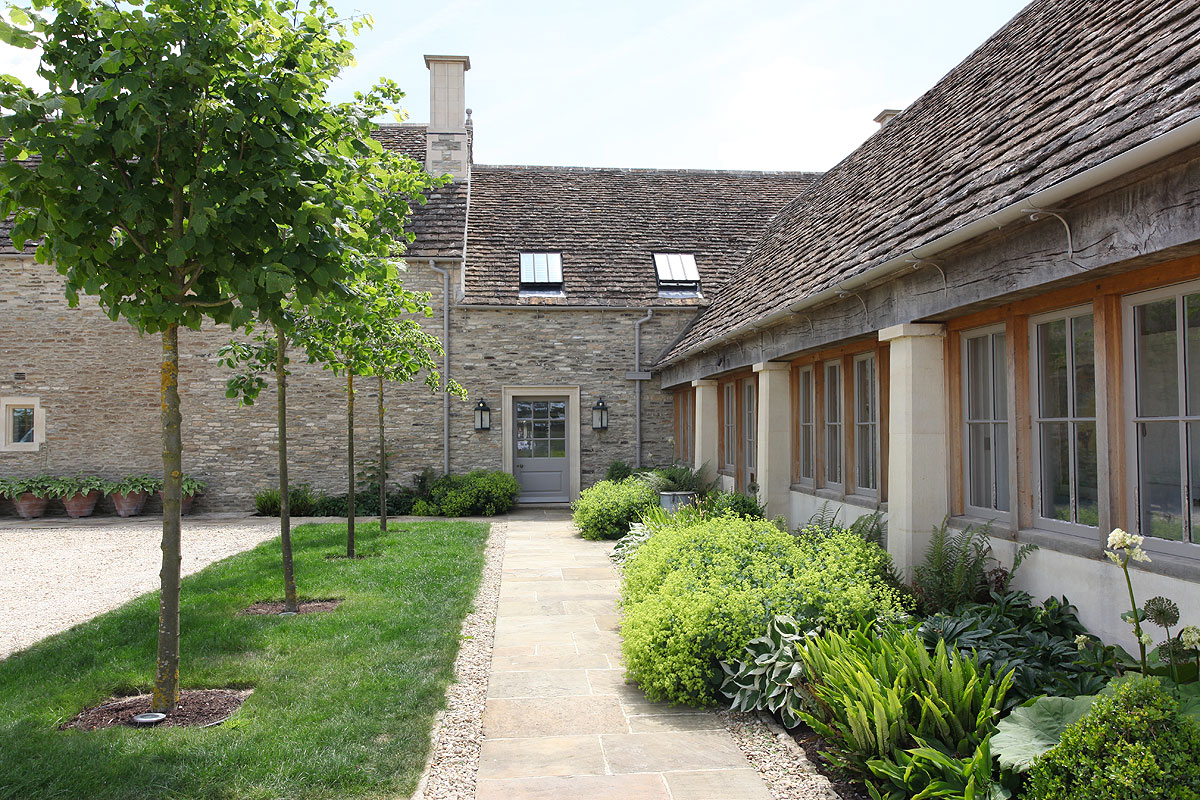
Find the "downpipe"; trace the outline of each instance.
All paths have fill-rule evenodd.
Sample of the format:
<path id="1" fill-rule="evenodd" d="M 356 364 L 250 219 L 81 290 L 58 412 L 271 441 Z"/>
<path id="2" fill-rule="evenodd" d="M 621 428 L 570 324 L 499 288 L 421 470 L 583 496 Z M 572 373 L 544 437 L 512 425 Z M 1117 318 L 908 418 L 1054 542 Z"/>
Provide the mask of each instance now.
<path id="1" fill-rule="evenodd" d="M 640 375 L 641 371 L 641 326 L 654 317 L 654 308 L 647 308 L 646 316 L 635 321 L 634 325 L 635 331 L 635 357 L 634 361 L 635 401 L 635 440 L 636 444 L 635 457 L 635 468 L 639 470 L 642 466 L 642 384 L 644 380 Z"/>
<path id="2" fill-rule="evenodd" d="M 431 258 L 428 263 L 431 270 L 441 275 L 443 279 L 443 335 L 442 339 L 443 349 L 442 383 L 443 411 L 443 474 L 450 474 L 450 397 L 446 389 L 450 376 L 450 274 L 449 270 L 437 266 L 435 260 Z"/>

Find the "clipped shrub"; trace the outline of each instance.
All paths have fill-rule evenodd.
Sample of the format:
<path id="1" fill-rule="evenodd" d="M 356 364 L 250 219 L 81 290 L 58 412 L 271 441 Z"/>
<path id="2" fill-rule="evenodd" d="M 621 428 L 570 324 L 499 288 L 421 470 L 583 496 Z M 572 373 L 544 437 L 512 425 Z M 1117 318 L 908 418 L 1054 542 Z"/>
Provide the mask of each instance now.
<path id="1" fill-rule="evenodd" d="M 892 616 L 902 610 L 897 596 L 869 567 L 870 561 L 844 549 L 841 541 L 829 540 L 830 554 L 803 550 L 792 537 L 765 520 L 752 520 L 731 515 L 678 527 L 670 526 L 656 531 L 626 564 L 621 596 L 625 617 L 622 629 L 626 670 L 650 699 L 697 705 L 712 705 L 723 674 L 719 663 L 737 658 L 750 641 L 761 634 L 775 614 L 791 614 L 808 629 L 828 620 L 853 624 L 882 615 Z M 831 571 L 829 578 L 816 574 L 838 561 L 851 562 L 847 569 Z"/>
<path id="2" fill-rule="evenodd" d="M 516 502 L 521 490 L 514 476 L 505 472 L 477 470 L 463 476 L 445 475 L 434 481 L 424 502 L 435 515 L 458 517 L 463 516 L 490 516 L 507 513 Z M 415 508 L 420 499 L 414 502 L 413 513 L 420 514 Z"/>
<path id="3" fill-rule="evenodd" d="M 629 477 L 633 474 L 633 470 L 627 463 L 618 460 L 612 462 L 606 471 L 604 480 L 614 482 L 619 482 Z"/>
<path id="4" fill-rule="evenodd" d="M 1084 718 L 1066 728 L 1058 744 L 1033 762 L 1024 798 L 1028 800 L 1141 800 L 1145 798 L 1191 800 L 1200 797 L 1200 724 L 1181 714 L 1178 702 L 1160 686 L 1158 679 L 1134 677 L 1117 682 L 1113 693 L 1099 696 Z"/>
<path id="5" fill-rule="evenodd" d="M 573 520 L 584 538 L 593 540 L 618 539 L 624 536 L 645 511 L 659 504 L 657 492 L 644 482 L 634 476 L 618 482 L 602 481 L 583 491 L 578 499 L 572 503 Z"/>

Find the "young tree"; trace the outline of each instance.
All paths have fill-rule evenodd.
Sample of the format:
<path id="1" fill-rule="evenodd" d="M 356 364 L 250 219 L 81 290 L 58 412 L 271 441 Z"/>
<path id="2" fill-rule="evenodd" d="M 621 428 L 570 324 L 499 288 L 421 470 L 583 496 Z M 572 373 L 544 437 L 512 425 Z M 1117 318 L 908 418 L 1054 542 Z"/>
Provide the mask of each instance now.
<path id="1" fill-rule="evenodd" d="M 0 76 L 0 129 L 6 161 L 0 168 L 0 214 L 14 216 L 13 244 L 37 240 L 37 257 L 65 274 L 67 298 L 76 305 L 80 292 L 95 295 L 108 316 L 162 337 L 161 396 L 164 496 L 160 614 L 153 710 L 172 711 L 178 702 L 181 460 L 178 328 L 197 328 L 207 319 L 240 328 L 257 315 L 285 326 L 278 313 L 289 296 L 305 305 L 321 294 L 336 296 L 358 274 L 386 264 L 397 248 L 378 231 L 401 232 L 408 201 L 432 183 L 413 161 L 380 157 L 381 146 L 370 138 L 371 122 L 402 96 L 390 81 L 350 103 L 332 106 L 324 99 L 330 83 L 352 60 L 351 34 L 367 21 L 341 22 L 323 0 L 312 0 L 302 12 L 285 0 L 33 0 L 34 10 L 12 8 L 0 25 L 0 41 L 42 50 L 38 73 L 49 86 L 40 92 Z"/>
<path id="2" fill-rule="evenodd" d="M 440 341 L 423 330 L 413 315 L 432 316 L 428 293 L 416 294 L 402 290 L 396 283 L 363 281 L 352 287 L 356 302 L 314 306 L 297 327 L 297 343 L 308 353 L 310 360 L 320 362 L 335 373 L 346 377 L 347 407 L 347 464 L 348 470 L 347 557 L 355 557 L 354 376 L 377 376 L 380 380 L 380 402 L 378 413 L 380 427 L 379 482 L 381 497 L 381 526 L 385 525 L 386 505 L 386 454 L 384 450 L 382 393 L 384 380 L 409 382 L 424 371 L 426 385 L 433 390 L 444 390 L 465 398 L 465 390 L 455 381 L 441 379 L 434 359 L 443 352 Z"/>

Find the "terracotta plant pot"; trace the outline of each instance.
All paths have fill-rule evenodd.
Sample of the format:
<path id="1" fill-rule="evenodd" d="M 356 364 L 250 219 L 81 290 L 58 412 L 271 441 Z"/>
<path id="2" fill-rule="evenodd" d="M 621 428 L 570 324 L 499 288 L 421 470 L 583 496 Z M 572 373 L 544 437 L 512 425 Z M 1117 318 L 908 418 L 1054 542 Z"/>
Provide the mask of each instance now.
<path id="1" fill-rule="evenodd" d="M 43 516 L 45 512 L 48 502 L 48 498 L 35 496 L 33 493 L 26 492 L 13 501 L 17 512 L 22 519 L 31 519 Z"/>
<path id="2" fill-rule="evenodd" d="M 100 490 L 93 490 L 85 494 L 76 494 L 70 497 L 62 497 L 62 502 L 68 516 L 72 518 L 86 517 L 91 515 L 101 495 Z"/>
<path id="3" fill-rule="evenodd" d="M 181 515 L 186 515 L 190 513 L 194 500 L 199 495 L 192 495 L 184 494 L 181 499 Z M 163 492 L 160 490 L 158 494 L 161 500 L 163 496 Z"/>
<path id="4" fill-rule="evenodd" d="M 124 517 L 134 516 L 140 514 L 146 500 L 148 493 L 143 491 L 126 494 L 114 492 L 110 496 L 113 500 L 115 508 L 119 516 Z"/>

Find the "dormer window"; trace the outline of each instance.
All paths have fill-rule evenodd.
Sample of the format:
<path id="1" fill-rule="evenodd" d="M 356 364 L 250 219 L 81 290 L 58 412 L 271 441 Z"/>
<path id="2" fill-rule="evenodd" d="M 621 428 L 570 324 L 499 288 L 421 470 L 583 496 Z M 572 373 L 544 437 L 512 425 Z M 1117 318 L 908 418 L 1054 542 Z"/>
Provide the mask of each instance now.
<path id="1" fill-rule="evenodd" d="M 561 252 L 521 252 L 520 257 L 520 293 L 525 294 L 541 294 L 560 295 L 563 291 Z"/>
<path id="2" fill-rule="evenodd" d="M 694 256 L 690 253 L 654 253 L 654 258 L 658 281 L 659 295 L 663 297 L 694 297 L 700 295 L 700 280 Z"/>

